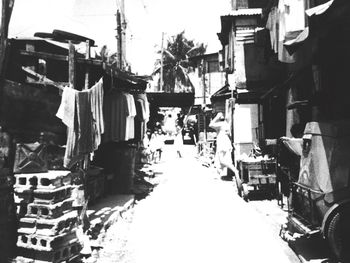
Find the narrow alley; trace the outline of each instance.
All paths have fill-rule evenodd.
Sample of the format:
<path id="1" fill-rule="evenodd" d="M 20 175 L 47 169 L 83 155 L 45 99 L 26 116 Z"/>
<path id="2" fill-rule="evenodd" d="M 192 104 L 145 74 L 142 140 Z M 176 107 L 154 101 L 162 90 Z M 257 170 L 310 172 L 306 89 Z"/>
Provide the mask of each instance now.
<path id="1" fill-rule="evenodd" d="M 105 239 L 104 248 L 100 252 L 100 258 L 98 262 L 145 262 L 269 262 L 300 262 L 296 255 L 278 235 L 268 220 L 237 195 L 232 181 L 222 181 L 216 174 L 214 170 L 203 166 L 194 158 L 195 146 L 189 145 L 186 149 L 184 158 L 176 158 L 170 145 L 166 149 L 164 159 L 157 167 L 161 172 L 161 181 L 152 194 L 135 205 L 131 221 L 127 233 L 124 226 L 113 226 L 109 229 Z M 121 242 L 120 237 L 124 235 L 125 240 Z"/>
<path id="2" fill-rule="evenodd" d="M 346 0 L 136 0 L 2 0 L 0 33 L 0 263 L 283 263 L 350 263 L 350 109 L 349 105 L 350 1 Z"/>

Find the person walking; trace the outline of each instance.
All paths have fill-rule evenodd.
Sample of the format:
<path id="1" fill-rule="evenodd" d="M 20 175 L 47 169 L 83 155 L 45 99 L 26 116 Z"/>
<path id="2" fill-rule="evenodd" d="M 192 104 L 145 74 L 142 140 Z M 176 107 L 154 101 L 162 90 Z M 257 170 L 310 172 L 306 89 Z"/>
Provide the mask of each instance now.
<path id="1" fill-rule="evenodd" d="M 218 164 L 219 173 L 222 175 L 226 169 L 230 169 L 233 172 L 234 176 L 238 175 L 238 172 L 232 161 L 231 153 L 233 149 L 231 141 L 229 137 L 229 125 L 227 121 L 224 117 L 223 113 L 219 112 L 212 120 L 209 125 L 209 126 L 217 131 L 216 146 L 216 160 Z"/>
<path id="2" fill-rule="evenodd" d="M 181 158 L 182 158 L 182 149 L 183 145 L 182 128 L 179 126 L 177 126 L 177 132 L 174 140 L 174 144 L 176 151 L 178 157 Z"/>

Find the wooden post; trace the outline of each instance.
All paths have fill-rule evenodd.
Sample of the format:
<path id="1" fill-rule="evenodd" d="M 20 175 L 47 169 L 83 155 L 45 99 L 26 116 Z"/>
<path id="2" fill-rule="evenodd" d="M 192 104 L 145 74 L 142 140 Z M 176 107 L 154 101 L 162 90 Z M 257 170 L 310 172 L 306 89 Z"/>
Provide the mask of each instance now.
<path id="1" fill-rule="evenodd" d="M 85 80 L 84 90 L 85 89 L 89 89 L 89 75 L 90 69 L 88 65 L 86 65 Z M 88 61 L 91 57 L 90 56 L 90 41 L 88 40 L 86 40 L 86 52 L 85 57 Z"/>
<path id="2" fill-rule="evenodd" d="M 89 88 L 89 75 L 90 69 L 88 65 L 85 66 L 87 66 L 85 74 L 85 81 L 84 90 L 90 89 Z M 88 169 L 89 165 L 89 154 L 86 154 L 84 157 L 83 165 L 83 169 L 86 170 Z M 88 39 L 86 42 L 86 50 L 85 57 L 87 60 L 90 59 L 90 42 Z"/>
<path id="3" fill-rule="evenodd" d="M 121 16 L 121 15 L 119 10 L 117 10 L 116 18 L 117 20 L 117 38 L 118 44 L 117 55 L 119 62 L 118 60 L 118 65 L 121 70 L 122 68 L 122 34 Z"/>
<path id="4" fill-rule="evenodd" d="M 2 0 L 2 6 L 0 34 L 0 71 L 1 77 L 3 77 L 4 71 L 6 52 L 7 41 L 9 24 L 13 8 L 14 2 L 14 0 Z"/>
<path id="5" fill-rule="evenodd" d="M 68 59 L 69 69 L 69 83 L 71 86 L 71 87 L 75 89 L 76 87 L 76 65 L 75 61 L 76 59 L 75 48 L 71 41 L 69 41 L 69 55 Z"/>
<path id="6" fill-rule="evenodd" d="M 164 38 L 164 32 L 162 32 L 161 50 L 161 61 L 160 76 L 160 86 L 159 90 L 162 91 L 163 91 L 163 60 L 164 44 L 163 46 Z"/>
<path id="7" fill-rule="evenodd" d="M 206 114 L 205 110 L 206 104 L 206 89 L 205 76 L 206 70 L 205 63 L 206 63 L 203 58 L 201 62 L 202 66 L 202 69 L 201 67 L 202 73 L 202 79 L 203 97 L 203 107 L 204 125 L 204 131 L 203 129 L 204 135 L 204 140 L 206 143 L 207 139 L 207 133 L 206 124 L 207 126 L 206 118 Z"/>

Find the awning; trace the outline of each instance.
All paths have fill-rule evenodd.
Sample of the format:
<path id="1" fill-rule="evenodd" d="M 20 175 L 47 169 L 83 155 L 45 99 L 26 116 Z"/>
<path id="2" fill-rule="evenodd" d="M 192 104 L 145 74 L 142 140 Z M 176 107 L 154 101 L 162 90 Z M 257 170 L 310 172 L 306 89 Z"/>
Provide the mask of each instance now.
<path id="1" fill-rule="evenodd" d="M 323 4 L 309 9 L 305 11 L 309 18 L 309 26 L 302 31 L 297 32 L 291 32 L 286 36 L 286 40 L 284 41 L 284 45 L 289 53 L 292 54 L 299 48 L 307 41 L 312 37 L 318 37 L 324 35 L 335 26 L 341 24 L 345 22 L 350 22 L 350 6 L 348 0 L 332 0 Z"/>
<path id="2" fill-rule="evenodd" d="M 194 103 L 194 93 L 175 93 L 155 92 L 149 92 L 148 94 L 147 92 L 147 97 L 150 103 L 158 107 L 188 107 L 193 105 Z"/>
<path id="3" fill-rule="evenodd" d="M 241 104 L 246 104 L 257 103 L 261 102 L 261 96 L 263 95 L 264 91 L 260 90 L 237 90 L 237 92 L 233 90 L 234 94 L 233 95 L 236 99 L 236 103 Z M 231 90 L 229 85 L 225 85 L 225 86 L 212 95 L 211 98 L 212 103 L 214 103 L 218 101 L 222 101 L 228 99 L 232 97 L 232 90 Z"/>
<path id="4" fill-rule="evenodd" d="M 326 12 L 331 5 L 333 4 L 334 0 L 332 0 L 323 4 L 316 6 L 305 11 L 306 14 L 311 17 L 311 16 L 316 15 L 320 15 Z"/>
<path id="5" fill-rule="evenodd" d="M 226 99 L 231 97 L 232 92 L 229 85 L 224 85 L 224 86 L 214 93 L 210 98 L 210 99 L 212 103 L 219 100 Z"/>

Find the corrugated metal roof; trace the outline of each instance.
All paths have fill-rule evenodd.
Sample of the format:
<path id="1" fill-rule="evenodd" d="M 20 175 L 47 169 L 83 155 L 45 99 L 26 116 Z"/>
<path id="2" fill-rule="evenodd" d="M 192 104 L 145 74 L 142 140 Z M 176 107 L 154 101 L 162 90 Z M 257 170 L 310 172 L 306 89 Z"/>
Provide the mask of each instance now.
<path id="1" fill-rule="evenodd" d="M 230 13 L 225 16 L 244 16 L 261 15 L 262 13 L 262 8 L 250 8 L 246 9 L 240 9 L 231 11 Z"/>

